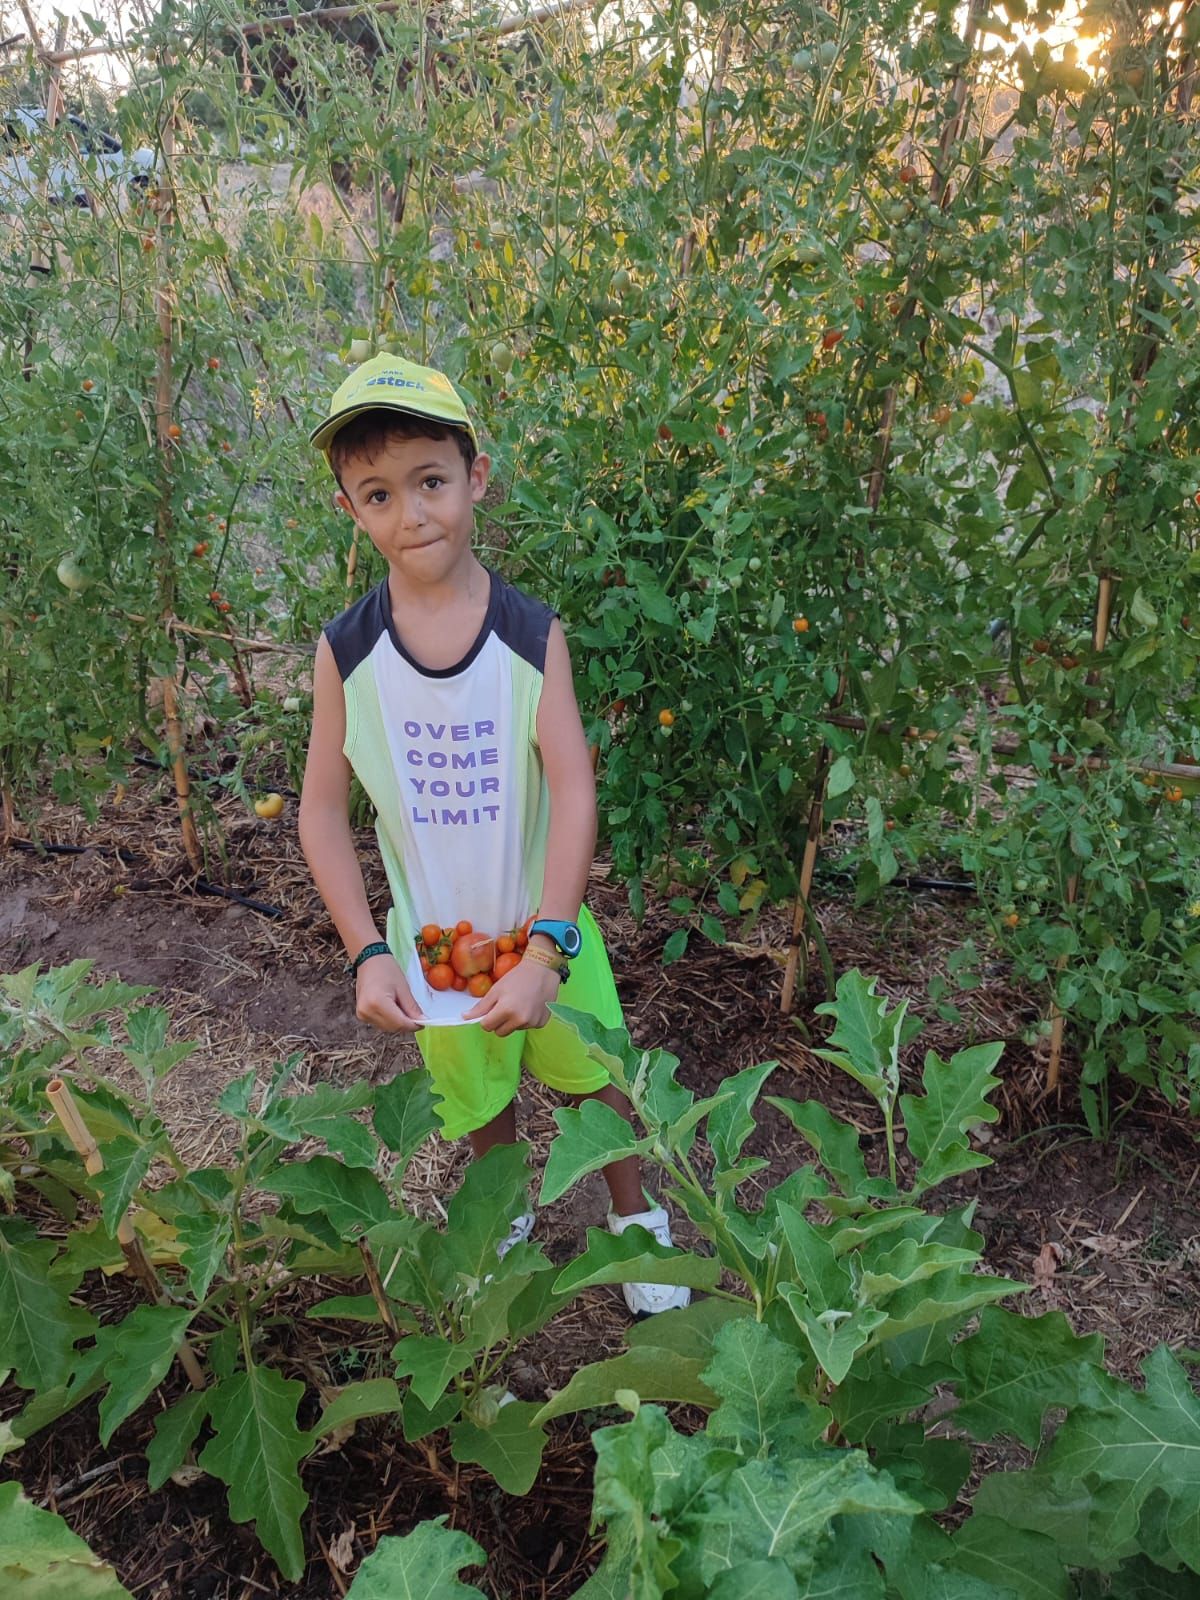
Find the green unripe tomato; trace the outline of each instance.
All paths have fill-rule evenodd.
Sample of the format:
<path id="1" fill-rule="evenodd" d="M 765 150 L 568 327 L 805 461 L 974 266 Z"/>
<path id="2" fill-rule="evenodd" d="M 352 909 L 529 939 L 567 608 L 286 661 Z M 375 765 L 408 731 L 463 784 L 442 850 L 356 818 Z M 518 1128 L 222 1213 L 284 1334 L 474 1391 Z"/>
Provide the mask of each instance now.
<path id="1" fill-rule="evenodd" d="M 498 372 L 505 373 L 511 370 L 514 360 L 514 353 L 510 345 L 502 339 L 492 345 L 489 352 L 489 359 L 491 364 Z"/>
<path id="2" fill-rule="evenodd" d="M 74 554 L 70 553 L 61 558 L 56 569 L 56 575 L 60 583 L 71 592 L 82 592 L 90 586 L 91 580 Z"/>
<path id="3" fill-rule="evenodd" d="M 827 40 L 821 43 L 817 50 L 817 59 L 822 66 L 829 66 L 836 60 L 838 53 L 838 46 L 835 41 Z"/>
<path id="4" fill-rule="evenodd" d="M 347 361 L 352 364 L 357 365 L 370 360 L 375 353 L 374 341 L 369 339 L 356 339 L 351 341 L 347 355 Z"/>
<path id="5" fill-rule="evenodd" d="M 632 279 L 630 274 L 625 268 L 619 268 L 613 273 L 611 284 L 613 291 L 618 294 L 626 294 L 632 286 Z"/>
<path id="6" fill-rule="evenodd" d="M 811 68 L 813 59 L 812 52 L 807 49 L 799 49 L 791 56 L 791 65 L 799 71 L 806 71 Z"/>
<path id="7" fill-rule="evenodd" d="M 748 568 L 751 572 L 756 573 L 760 571 L 763 563 L 759 557 L 755 556 L 750 558 L 747 564 Z"/>

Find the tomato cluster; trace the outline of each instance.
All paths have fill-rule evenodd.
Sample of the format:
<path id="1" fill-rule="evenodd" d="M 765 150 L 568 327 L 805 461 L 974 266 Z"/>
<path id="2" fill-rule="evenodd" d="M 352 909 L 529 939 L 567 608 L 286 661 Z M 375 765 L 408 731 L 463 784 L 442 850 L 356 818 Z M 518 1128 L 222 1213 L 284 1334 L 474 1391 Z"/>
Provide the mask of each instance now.
<path id="1" fill-rule="evenodd" d="M 476 932 L 470 920 L 461 920 L 451 927 L 426 924 L 414 938 L 426 980 L 432 989 L 465 991 L 477 999 L 486 994 L 492 985 L 518 964 L 528 943 L 529 929 L 533 920 L 531 916 L 524 925 L 497 936 Z"/>

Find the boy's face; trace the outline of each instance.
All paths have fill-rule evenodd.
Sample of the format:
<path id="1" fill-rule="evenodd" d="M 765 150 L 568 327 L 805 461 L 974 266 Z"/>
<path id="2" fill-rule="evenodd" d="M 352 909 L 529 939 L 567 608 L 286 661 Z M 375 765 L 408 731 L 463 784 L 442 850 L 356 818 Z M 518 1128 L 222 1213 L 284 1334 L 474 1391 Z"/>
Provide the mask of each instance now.
<path id="1" fill-rule="evenodd" d="M 419 584 L 435 584 L 450 576 L 470 551 L 474 505 L 484 497 L 490 464 L 488 456 L 479 454 L 469 472 L 455 439 L 393 438 L 370 460 L 358 455 L 348 458 L 341 466 L 342 491 L 336 498 L 393 568 L 404 577 Z"/>

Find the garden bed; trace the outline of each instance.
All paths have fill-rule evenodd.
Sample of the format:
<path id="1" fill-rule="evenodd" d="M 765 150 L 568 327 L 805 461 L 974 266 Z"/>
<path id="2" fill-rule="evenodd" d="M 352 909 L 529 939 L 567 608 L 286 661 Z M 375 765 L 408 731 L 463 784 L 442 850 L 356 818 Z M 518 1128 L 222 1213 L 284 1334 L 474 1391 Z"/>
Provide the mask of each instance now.
<path id="1" fill-rule="evenodd" d="M 337 948 L 298 851 L 292 806 L 279 824 L 252 823 L 232 809 L 227 820 L 228 881 L 281 913 L 273 918 L 187 889 L 169 799 L 148 780 L 90 826 L 73 810 L 46 817 L 45 838 L 90 847 L 85 855 L 44 857 L 10 850 L 0 862 L 2 970 L 90 957 L 100 973 L 155 986 L 179 1037 L 200 1040 L 200 1049 L 163 1083 L 157 1106 L 188 1162 L 220 1161 L 234 1130 L 211 1107 L 232 1078 L 303 1050 L 300 1082 L 383 1081 L 416 1061 L 415 1047 L 358 1025 Z M 947 1054 L 967 1043 L 1004 1038 L 999 1112 L 985 1148 L 996 1164 L 954 1180 L 940 1204 L 975 1198 L 989 1270 L 1034 1284 L 1030 1310 L 1065 1309 L 1078 1333 L 1103 1333 L 1111 1367 L 1128 1378 L 1153 1345 L 1194 1346 L 1200 1295 L 1200 1205 L 1194 1128 L 1148 1094 L 1120 1114 L 1108 1145 L 1089 1141 L 1072 1102 L 1070 1071 L 1060 1100 L 1040 1103 L 1040 1062 L 1020 1037 L 1036 1013 L 981 937 L 980 985 L 958 997 L 962 1021 L 936 1019 L 925 986 L 963 939 L 964 899 L 894 890 L 862 910 L 832 899 L 818 909 L 838 973 L 858 965 L 893 1000 L 907 996 L 929 1025 L 905 1057 L 910 1072 L 930 1045 Z M 506 1496 L 480 1468 L 456 1465 L 435 1438 L 429 1451 L 373 1420 L 305 1467 L 307 1573 L 299 1587 L 285 1586 L 249 1528 L 230 1522 L 222 1486 L 203 1475 L 148 1492 L 143 1451 L 153 1420 L 148 1406 L 100 1447 L 91 1402 L 37 1436 L 9 1462 L 32 1499 L 60 1510 L 137 1596 L 244 1597 L 283 1590 L 301 1596 L 338 1596 L 378 1538 L 442 1513 L 490 1552 L 486 1579 L 469 1573 L 489 1594 L 544 1597 L 572 1595 L 596 1561 L 601 1542 L 589 1532 L 591 1451 L 587 1416 L 553 1422 L 541 1473 L 528 1497 Z M 852 1118 L 871 1146 L 879 1114 L 857 1087 L 818 1058 L 818 975 L 789 1020 L 777 1006 L 786 913 L 769 912 L 734 950 L 694 939 L 686 957 L 664 969 L 659 958 L 672 922 L 653 908 L 639 929 L 599 863 L 590 900 L 607 937 L 634 1040 L 667 1046 L 681 1057 L 680 1080 L 700 1093 L 752 1062 L 777 1059 L 771 1092 L 819 1099 Z M 520 1398 L 536 1400 L 565 1384 L 576 1367 L 619 1350 L 627 1318 L 617 1290 L 592 1289 L 520 1351 L 506 1379 Z M 387 1337 L 348 1332 L 344 1360 L 331 1361 L 329 1333 L 317 1342 L 297 1305 L 279 1338 L 287 1363 L 318 1387 L 362 1375 Z M 603 1181 L 592 1175 L 541 1214 L 537 1234 L 554 1260 L 566 1260 L 605 1211 Z M 405 1199 L 431 1216 L 458 1184 L 465 1149 L 430 1141 L 409 1171 Z M 794 1131 L 765 1103 L 747 1150 L 770 1161 L 754 1184 L 776 1182 L 804 1158 Z M 553 1097 L 531 1084 L 523 1098 L 523 1130 L 541 1160 L 553 1131 Z M 93 1309 L 127 1292 L 120 1277 L 89 1289 Z M 371 867 L 370 892 L 381 896 L 382 876 Z"/>

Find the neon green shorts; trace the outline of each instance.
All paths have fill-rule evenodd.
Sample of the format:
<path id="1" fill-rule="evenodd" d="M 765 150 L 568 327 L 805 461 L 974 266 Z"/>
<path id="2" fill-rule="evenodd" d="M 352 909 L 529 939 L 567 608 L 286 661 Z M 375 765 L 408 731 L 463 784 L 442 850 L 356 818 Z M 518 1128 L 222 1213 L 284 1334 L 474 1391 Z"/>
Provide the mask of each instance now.
<path id="1" fill-rule="evenodd" d="M 514 1100 L 523 1066 L 548 1087 L 573 1095 L 592 1093 L 610 1083 L 609 1072 L 588 1056 L 575 1033 L 553 1016 L 544 1027 L 499 1037 L 477 1025 L 420 1029 L 415 1038 L 440 1102 L 443 1138 L 451 1141 L 487 1124 Z M 586 906 L 578 918 L 583 938 L 581 953 L 571 963 L 570 976 L 560 990 L 563 1003 L 594 1016 L 606 1027 L 620 1027 L 623 1019 L 612 971 L 598 926 Z"/>

